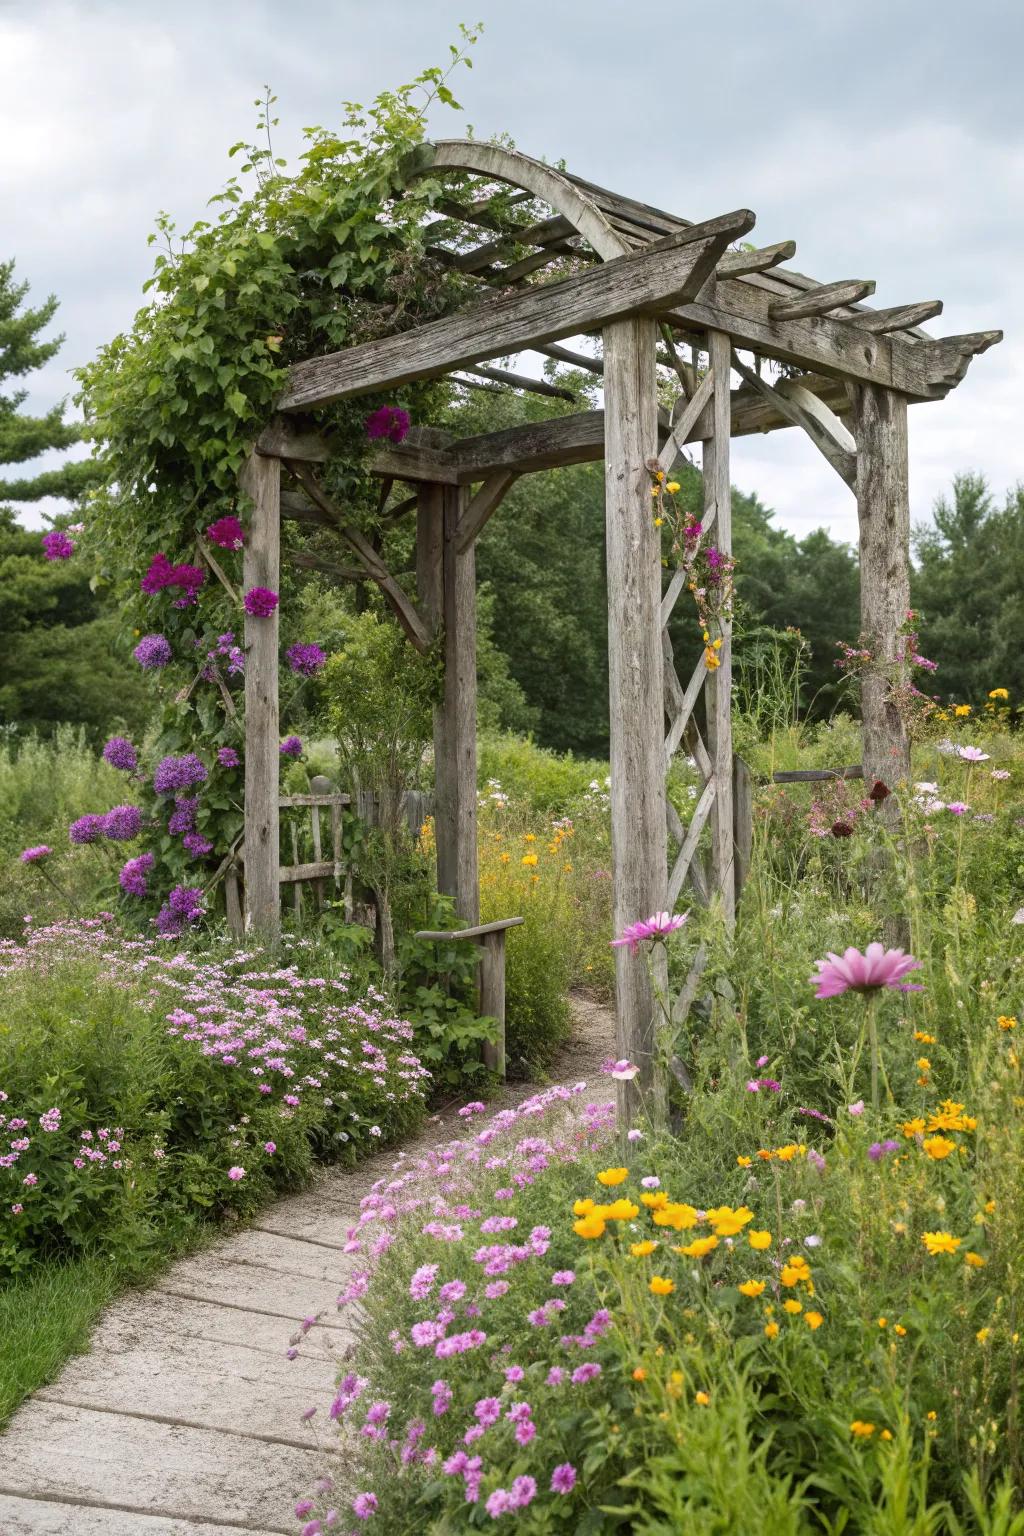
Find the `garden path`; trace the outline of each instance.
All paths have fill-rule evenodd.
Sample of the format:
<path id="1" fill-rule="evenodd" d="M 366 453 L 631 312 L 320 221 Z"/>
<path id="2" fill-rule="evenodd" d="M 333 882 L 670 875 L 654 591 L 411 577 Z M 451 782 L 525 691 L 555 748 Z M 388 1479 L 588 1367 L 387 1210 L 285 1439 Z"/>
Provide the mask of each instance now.
<path id="1" fill-rule="evenodd" d="M 361 1197 L 395 1159 L 394 1146 L 352 1169 L 324 1169 L 312 1189 L 269 1206 L 250 1227 L 172 1265 L 152 1289 L 125 1296 L 107 1310 L 94 1333 L 91 1352 L 70 1361 L 59 1378 L 23 1405 L 0 1442 L 0 1533 L 4 1536 L 221 1536 L 227 1531 L 295 1536 L 294 1502 L 337 1465 L 337 1437 L 321 1435 L 340 1357 L 353 1338 L 334 1307 L 339 1288 L 357 1260 L 342 1253 L 343 1229 L 357 1216 Z M 598 1077 L 601 1062 L 615 1052 L 614 1014 L 608 1007 L 574 997 L 572 1037 L 552 1070 L 552 1082 L 590 1080 L 601 1097 L 612 1097 L 613 1082 Z M 454 1105 L 405 1145 L 411 1155 L 451 1136 Z M 314 1311 L 319 1318 L 294 1361 L 284 1357 L 289 1337 Z M 536 1091 L 536 1083 L 503 1088 L 494 1107 L 508 1107 Z M 310 1422 L 301 1417 L 312 1406 L 319 1410 Z"/>

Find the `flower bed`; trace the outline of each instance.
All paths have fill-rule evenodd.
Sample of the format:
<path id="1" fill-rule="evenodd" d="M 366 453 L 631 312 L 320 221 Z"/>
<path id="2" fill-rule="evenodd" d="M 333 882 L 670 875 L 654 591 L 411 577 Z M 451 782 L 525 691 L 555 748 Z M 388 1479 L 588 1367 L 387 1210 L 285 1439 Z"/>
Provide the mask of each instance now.
<path id="1" fill-rule="evenodd" d="M 430 1076 L 411 1047 L 412 1025 L 393 1016 L 382 993 L 358 990 L 345 972 L 333 978 L 303 976 L 296 966 L 268 969 L 263 956 L 241 949 L 201 955 L 121 935 L 108 920 L 99 919 L 29 930 L 23 943 L 0 943 L 0 1272 L 15 1273 L 41 1257 L 164 1246 L 172 1233 L 220 1210 L 251 1211 L 273 1192 L 302 1180 L 314 1158 L 351 1157 L 416 1124 Z"/>

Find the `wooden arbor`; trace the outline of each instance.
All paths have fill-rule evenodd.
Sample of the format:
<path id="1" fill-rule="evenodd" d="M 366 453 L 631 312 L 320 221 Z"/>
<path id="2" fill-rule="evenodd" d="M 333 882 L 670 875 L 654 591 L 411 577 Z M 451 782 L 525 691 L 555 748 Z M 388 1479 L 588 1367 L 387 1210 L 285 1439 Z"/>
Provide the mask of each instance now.
<path id="1" fill-rule="evenodd" d="M 303 554 L 301 564 L 375 581 L 413 644 L 424 650 L 442 634 L 446 683 L 435 721 L 438 882 L 467 924 L 479 922 L 476 851 L 474 542 L 516 477 L 528 472 L 604 457 L 606 484 L 614 924 L 618 928 L 676 903 L 687 880 L 700 900 L 717 902 L 727 925 L 735 911 L 729 625 L 721 625 L 720 666 L 708 674 L 702 654 L 685 687 L 678 679 L 665 625 L 686 581 L 678 571 L 665 584 L 651 496 L 652 461 L 668 472 L 687 443 L 703 444 L 705 527 L 723 554 L 731 550 L 729 437 L 798 425 L 856 494 L 859 510 L 863 640 L 890 669 L 899 665 L 899 631 L 908 603 L 909 543 L 906 404 L 941 399 L 961 380 L 972 357 L 1000 339 L 998 331 L 934 340 L 918 327 L 942 310 L 938 300 L 874 310 L 862 304 L 875 285 L 862 279 L 820 284 L 785 267 L 794 243 L 738 249 L 756 220 L 746 209 L 696 224 L 623 197 L 497 145 L 447 140 L 431 147 L 426 172 L 447 186 L 427 235 L 429 257 L 480 282 L 481 302 L 401 334 L 294 365 L 277 414 L 255 444 L 242 481 L 254 507 L 245 558 L 245 585 L 278 586 L 281 516 L 334 529 L 350 568 Z M 325 493 L 316 470 L 332 453 L 308 414 L 332 402 L 449 374 L 472 386 L 558 392 L 550 383 L 486 363 L 525 350 L 574 364 L 602 378 L 605 408 L 461 440 L 422 426 L 379 453 L 373 467 L 384 483 L 383 508 L 396 481 L 413 488 L 386 515 L 417 514 L 416 601 Z M 272 936 L 279 920 L 277 618 L 246 623 L 246 889 L 248 925 Z M 643 1069 L 626 1095 L 652 1094 L 656 1004 L 644 962 L 622 948 L 616 952 L 619 1049 Z M 882 674 L 868 679 L 863 696 L 864 773 L 894 782 L 907 776 L 910 750 Z M 695 757 L 704 785 L 686 829 L 666 805 L 665 767 L 682 744 Z M 575 336 L 600 337 L 602 351 L 573 352 L 558 343 Z M 679 390 L 670 411 L 658 407 L 668 378 Z M 704 692 L 707 741 L 700 734 L 694 708 Z M 763 358 L 785 365 L 776 383 L 762 372 Z M 698 842 L 709 826 L 710 868 L 698 857 Z"/>

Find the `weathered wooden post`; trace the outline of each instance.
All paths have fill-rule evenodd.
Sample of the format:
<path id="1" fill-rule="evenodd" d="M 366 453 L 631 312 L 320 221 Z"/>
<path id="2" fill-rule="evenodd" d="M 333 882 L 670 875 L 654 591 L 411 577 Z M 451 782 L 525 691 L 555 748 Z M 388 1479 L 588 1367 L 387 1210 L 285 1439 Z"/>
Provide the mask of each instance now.
<path id="1" fill-rule="evenodd" d="M 419 488 L 417 535 L 417 585 L 420 610 L 432 634 L 443 633 L 444 693 L 434 712 L 435 795 L 435 830 L 439 890 L 453 898 L 458 916 L 474 925 L 480 915 L 477 864 L 475 551 L 472 543 L 459 550 L 457 528 L 469 496 L 461 487 L 428 483 Z"/>
<path id="2" fill-rule="evenodd" d="M 899 632 L 909 611 L 910 536 L 908 470 L 907 401 L 903 395 L 874 384 L 862 383 L 850 388 L 855 412 L 857 452 L 856 489 L 859 525 L 861 635 L 879 666 L 864 673 L 861 692 L 864 778 L 868 785 L 878 778 L 891 787 L 910 779 L 910 746 L 905 723 L 892 694 L 892 683 L 906 680 L 908 673 Z M 896 800 L 884 802 L 880 810 L 887 819 L 898 815 Z"/>
<path id="3" fill-rule="evenodd" d="M 639 316 L 604 326 L 606 541 L 607 552 L 613 925 L 616 932 L 667 907 L 667 852 L 662 685 L 660 545 L 653 518 L 648 460 L 657 450 L 657 411 L 654 320 Z M 619 1084 L 619 1122 L 625 1130 L 642 1105 L 657 1123 L 665 1114 L 665 1092 L 654 1067 L 660 1010 L 644 956 L 616 948 L 617 1050 L 642 1068 L 635 1081 Z M 653 949 L 655 984 L 667 997 L 667 963 L 663 945 Z"/>
<path id="4" fill-rule="evenodd" d="M 731 620 L 718 623 L 710 633 L 712 641 L 721 639 L 717 655 L 719 666 L 710 672 L 706 684 L 708 746 L 717 790 L 711 812 L 712 851 L 712 893 L 720 898 L 725 921 L 730 927 L 734 920 L 736 888 L 734 850 L 733 803 Z M 709 362 L 714 382 L 710 413 L 712 435 L 703 442 L 703 485 L 705 526 L 715 519 L 708 541 L 727 557 L 732 553 L 730 454 L 731 414 L 730 384 L 731 346 L 729 335 L 714 329 L 708 333 Z"/>
<path id="5" fill-rule="evenodd" d="M 246 615 L 244 625 L 245 665 L 245 929 L 272 946 L 280 932 L 279 841 L 279 796 L 278 609 L 267 618 Z M 243 581 L 245 591 L 258 586 L 278 592 L 280 583 L 280 459 L 252 452 L 241 474 L 241 487 L 253 503 L 244 550 Z"/>

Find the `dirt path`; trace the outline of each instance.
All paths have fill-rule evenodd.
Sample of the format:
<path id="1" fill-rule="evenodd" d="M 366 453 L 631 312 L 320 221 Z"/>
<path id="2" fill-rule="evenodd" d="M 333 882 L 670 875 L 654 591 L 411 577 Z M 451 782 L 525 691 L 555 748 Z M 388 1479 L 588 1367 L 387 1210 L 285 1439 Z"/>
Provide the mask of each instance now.
<path id="1" fill-rule="evenodd" d="M 39 1391 L 20 1409 L 0 1443 L 0 1533 L 4 1536 L 217 1536 L 228 1530 L 295 1536 L 294 1502 L 337 1460 L 336 1437 L 318 1434 L 341 1354 L 353 1337 L 335 1310 L 338 1291 L 355 1260 L 341 1253 L 344 1229 L 358 1213 L 360 1199 L 394 1160 L 394 1147 L 350 1170 L 325 1170 L 310 1190 L 270 1206 L 254 1225 L 171 1267 L 154 1288 L 119 1299 L 100 1319 L 89 1354 L 71 1360 L 56 1383 Z M 611 1097 L 612 1084 L 598 1075 L 601 1062 L 614 1054 L 614 1016 L 608 1007 L 579 998 L 573 1000 L 573 1037 L 552 1068 L 552 1083 L 593 1082 L 596 1097 Z M 412 1155 L 463 1127 L 452 1105 L 403 1148 Z M 295 1361 L 284 1356 L 290 1337 L 313 1314 L 319 1319 Z M 515 1084 L 500 1091 L 493 1107 L 511 1106 L 536 1091 L 537 1084 Z M 302 1414 L 318 1404 L 321 1410 L 307 1423 Z"/>

